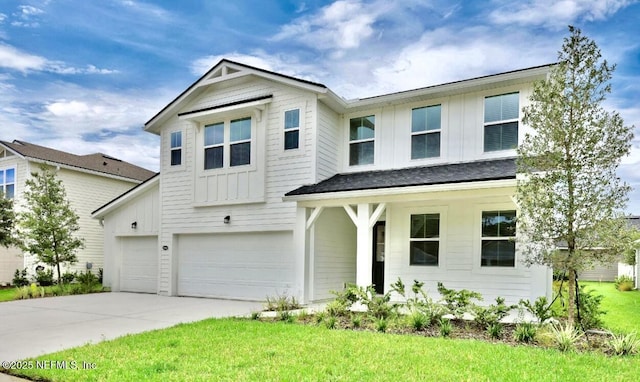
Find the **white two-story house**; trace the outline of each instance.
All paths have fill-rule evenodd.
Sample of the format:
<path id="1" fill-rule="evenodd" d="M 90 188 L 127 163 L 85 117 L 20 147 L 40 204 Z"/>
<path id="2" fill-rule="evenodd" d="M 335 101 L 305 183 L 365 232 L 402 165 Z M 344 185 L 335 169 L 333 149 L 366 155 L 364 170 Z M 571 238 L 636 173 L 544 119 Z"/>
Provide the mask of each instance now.
<path id="1" fill-rule="evenodd" d="M 71 206 L 78 216 L 80 229 L 75 235 L 84 239 L 85 247 L 77 252 L 78 263 L 68 267 L 69 271 L 84 271 L 89 263 L 95 275 L 103 265 L 103 256 L 104 234 L 102 228 L 91 217 L 91 212 L 108 201 L 139 184 L 153 175 L 153 172 L 132 164 L 101 153 L 86 155 L 78 155 L 18 140 L 0 142 L 0 192 L 3 196 L 13 200 L 14 210 L 20 212 L 25 208 L 23 194 L 26 188 L 26 181 L 31 177 L 31 173 L 40 171 L 41 165 L 55 169 L 57 177 L 62 182 Z M 16 269 L 27 268 L 30 275 L 35 273 L 35 267 L 40 264 L 35 256 L 23 253 L 18 247 L 0 247 L 0 284 L 11 283 Z"/>
<path id="2" fill-rule="evenodd" d="M 341 290 L 346 283 L 373 285 L 382 293 L 400 277 L 406 284 L 419 279 L 437 298 L 436 285 L 439 280 L 450 288 L 466 288 L 480 292 L 489 300 L 501 295 L 511 302 L 550 294 L 551 275 L 547 267 L 524 266 L 515 241 L 517 208 L 514 199 L 516 182 L 515 149 L 524 136 L 521 109 L 528 101 L 533 81 L 546 78 L 549 65 L 346 102 L 325 86 L 223 59 L 145 124 L 145 130 L 161 136 L 161 174 L 95 211 L 93 216 L 103 222 L 105 229 L 105 282 L 114 290 L 147 292 L 170 295 L 262 300 L 267 296 L 286 294 L 308 302 L 331 298 L 330 290 Z"/>

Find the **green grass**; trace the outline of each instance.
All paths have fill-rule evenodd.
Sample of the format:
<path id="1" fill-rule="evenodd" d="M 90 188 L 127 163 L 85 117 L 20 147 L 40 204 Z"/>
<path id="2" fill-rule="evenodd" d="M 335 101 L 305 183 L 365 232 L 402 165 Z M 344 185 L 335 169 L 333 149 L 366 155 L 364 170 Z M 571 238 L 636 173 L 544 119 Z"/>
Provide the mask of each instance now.
<path id="1" fill-rule="evenodd" d="M 16 294 L 16 290 L 14 286 L 9 288 L 4 288 L 0 289 L 0 302 L 9 301 L 14 300 Z"/>
<path id="2" fill-rule="evenodd" d="M 553 350 L 521 346 L 517 347 L 470 340 L 459 340 L 328 329 L 320 327 L 281 323 L 265 323 L 251 320 L 212 319 L 191 324 L 183 324 L 169 329 L 128 336 L 112 341 L 77 348 L 40 357 L 40 361 L 75 361 L 79 370 L 53 370 L 35 369 L 24 372 L 27 376 L 55 381 L 273 381 L 408 381 L 431 380 L 514 381 L 543 380 L 568 381 L 631 381 L 640 378 L 640 357 L 609 357 L 596 353 L 578 353 L 566 354 Z M 95 369 L 81 369 L 82 362 L 95 364 Z"/>
<path id="3" fill-rule="evenodd" d="M 615 289 L 614 283 L 584 282 L 580 282 L 604 297 L 601 303 L 601 307 L 607 312 L 603 317 L 603 321 L 606 327 L 615 332 L 630 332 L 634 331 L 640 334 L 640 291 L 635 290 L 633 291 L 621 292 Z"/>

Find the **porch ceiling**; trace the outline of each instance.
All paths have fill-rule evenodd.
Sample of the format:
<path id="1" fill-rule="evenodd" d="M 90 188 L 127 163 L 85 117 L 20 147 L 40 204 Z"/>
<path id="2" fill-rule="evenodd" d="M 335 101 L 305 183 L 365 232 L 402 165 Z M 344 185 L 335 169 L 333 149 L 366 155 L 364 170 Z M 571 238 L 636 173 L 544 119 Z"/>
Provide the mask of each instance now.
<path id="1" fill-rule="evenodd" d="M 417 167 L 389 170 L 368 171 L 354 173 L 338 174 L 321 182 L 311 185 L 306 185 L 285 194 L 285 198 L 292 199 L 318 194 L 351 192 L 356 191 L 405 188 L 403 187 L 427 186 L 503 180 L 516 180 L 516 167 L 515 158 L 504 159 L 442 165 Z"/>

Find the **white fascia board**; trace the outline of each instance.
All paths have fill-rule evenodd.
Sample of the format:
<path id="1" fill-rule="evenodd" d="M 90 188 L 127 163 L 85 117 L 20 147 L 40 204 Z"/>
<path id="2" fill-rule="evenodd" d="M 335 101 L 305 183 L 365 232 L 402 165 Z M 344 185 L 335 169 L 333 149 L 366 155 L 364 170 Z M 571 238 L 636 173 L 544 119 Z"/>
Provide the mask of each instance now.
<path id="1" fill-rule="evenodd" d="M 129 201 L 134 198 L 144 193 L 151 188 L 156 186 L 159 183 L 160 177 L 158 174 L 157 176 L 144 184 L 137 187 L 137 188 L 127 191 L 101 208 L 92 213 L 91 217 L 94 219 L 101 219 L 113 211 Z"/>
<path id="2" fill-rule="evenodd" d="M 125 181 L 137 184 L 144 182 L 139 180 L 107 173 L 65 164 L 53 161 L 45 160 L 40 159 L 26 156 L 28 157 L 25 157 L 28 161 L 36 163 L 43 164 L 54 167 L 63 168 L 74 171 L 95 175 L 117 180 Z"/>
<path id="3" fill-rule="evenodd" d="M 353 203 L 357 200 L 362 199 L 370 199 L 375 198 L 375 202 L 382 202 L 393 197 L 435 192 L 459 191 L 472 190 L 501 188 L 516 187 L 516 179 L 506 179 L 502 180 L 471 182 L 416 186 L 360 190 L 320 193 L 304 195 L 284 196 L 282 201 L 307 202 L 319 202 L 324 205 L 330 205 L 334 203 L 337 205 L 342 205 L 346 202 Z"/>
<path id="4" fill-rule="evenodd" d="M 197 121 L 203 117 L 208 117 L 223 114 L 229 112 L 241 110 L 246 109 L 255 108 L 262 109 L 261 106 L 272 102 L 272 98 L 269 98 L 260 100 L 244 103 L 208 110 L 204 110 L 199 112 L 191 113 L 177 117 L 180 120 Z"/>

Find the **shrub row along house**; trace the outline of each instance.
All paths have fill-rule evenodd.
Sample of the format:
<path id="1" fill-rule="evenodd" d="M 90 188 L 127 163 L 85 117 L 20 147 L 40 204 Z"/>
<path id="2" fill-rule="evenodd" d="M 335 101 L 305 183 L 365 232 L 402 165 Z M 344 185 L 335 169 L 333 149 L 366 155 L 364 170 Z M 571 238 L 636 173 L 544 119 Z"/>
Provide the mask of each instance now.
<path id="1" fill-rule="evenodd" d="M 331 290 L 341 290 L 346 283 L 375 284 L 378 292 L 386 292 L 396 279 L 425 281 L 425 289 L 435 293 L 438 280 L 453 288 L 465 288 L 481 292 L 487 300 L 503 295 L 509 303 L 551 294 L 551 273 L 545 266 L 524 267 L 513 239 L 517 234 L 515 195 L 516 178 L 515 149 L 527 129 L 520 120 L 534 81 L 545 78 L 551 66 L 542 66 L 369 98 L 346 101 L 321 84 L 295 78 L 223 59 L 145 124 L 145 131 L 161 136 L 161 174 L 94 211 L 93 217 L 102 220 L 106 234 L 104 274 L 106 284 L 115 290 L 177 295 L 262 300 L 267 296 L 287 294 L 305 302 L 329 299 Z"/>
<path id="2" fill-rule="evenodd" d="M 91 217 L 91 212 L 96 208 L 154 175 L 154 173 L 148 170 L 100 153 L 81 156 L 17 140 L 10 142 L 0 140 L 0 191 L 6 197 L 14 200 L 14 207 L 18 212 L 22 208 L 25 183 L 32 172 L 38 172 L 43 165 L 55 168 L 57 176 L 63 183 L 71 206 L 79 217 L 80 230 L 76 234 L 85 240 L 85 248 L 77 253 L 78 263 L 68 268 L 71 272 L 86 269 L 88 262 L 96 270 L 103 266 L 103 256 L 104 234 L 102 229 Z M 11 283 L 15 269 L 27 268 L 30 274 L 35 273 L 35 267 L 38 263 L 37 257 L 24 254 L 16 247 L 7 248 L 0 246 L 0 284 Z"/>

